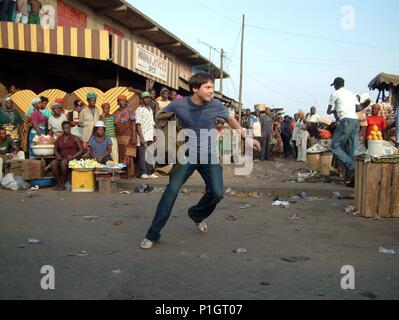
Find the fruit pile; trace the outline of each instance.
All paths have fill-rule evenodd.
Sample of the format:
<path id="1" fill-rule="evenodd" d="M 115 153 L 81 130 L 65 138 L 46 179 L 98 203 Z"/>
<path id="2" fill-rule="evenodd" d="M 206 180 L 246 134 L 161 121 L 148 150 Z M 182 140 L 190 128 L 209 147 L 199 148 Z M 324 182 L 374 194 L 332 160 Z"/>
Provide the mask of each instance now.
<path id="1" fill-rule="evenodd" d="M 37 135 L 33 138 L 33 142 L 38 144 L 43 143 L 53 143 L 55 142 L 55 138 L 48 135 L 37 136 Z"/>
<path id="2" fill-rule="evenodd" d="M 383 140 L 382 134 L 381 130 L 380 132 L 378 126 L 374 125 L 371 132 L 370 133 L 369 137 L 368 135 L 368 140 Z"/>
<path id="3" fill-rule="evenodd" d="M 90 169 L 101 168 L 104 166 L 94 160 L 88 159 L 90 160 L 86 160 L 80 159 L 82 160 L 73 160 L 69 162 L 68 167 L 71 169 Z"/>

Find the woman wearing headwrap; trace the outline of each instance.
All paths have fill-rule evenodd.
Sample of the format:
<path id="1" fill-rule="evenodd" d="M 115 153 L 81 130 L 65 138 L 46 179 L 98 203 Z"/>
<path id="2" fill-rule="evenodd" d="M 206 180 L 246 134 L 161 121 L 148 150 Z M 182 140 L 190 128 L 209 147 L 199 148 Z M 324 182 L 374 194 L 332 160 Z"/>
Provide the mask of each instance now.
<path id="1" fill-rule="evenodd" d="M 40 111 L 44 117 L 48 120 L 52 114 L 50 110 L 47 107 L 49 100 L 47 97 L 41 96 L 40 98 L 41 102 Z M 26 111 L 25 116 L 26 117 L 30 118 L 30 117 L 34 110 L 34 108 L 33 106 L 29 106 L 31 107 Z"/>
<path id="2" fill-rule="evenodd" d="M 96 122 L 99 121 L 100 114 L 96 107 L 96 103 L 97 97 L 95 93 L 89 92 L 87 95 L 87 99 L 88 105 L 82 111 L 79 116 L 79 120 L 80 124 L 83 128 L 82 133 L 82 139 L 84 148 L 86 148 L 89 140 L 93 132 L 93 129 Z"/>
<path id="3" fill-rule="evenodd" d="M 3 101 L 3 107 L 0 111 L 0 125 L 6 128 L 8 134 L 15 140 L 19 140 L 20 134 L 21 125 L 22 125 L 24 121 L 15 108 L 13 108 L 13 103 L 10 97 L 6 97 Z"/>
<path id="4" fill-rule="evenodd" d="M 57 138 L 61 133 L 62 135 L 62 123 L 67 120 L 67 119 L 66 115 L 62 113 L 62 109 L 60 104 L 56 102 L 54 102 L 52 106 L 52 117 L 51 115 L 48 121 L 48 129 L 50 134 L 55 138 Z"/>
<path id="5" fill-rule="evenodd" d="M 32 100 L 32 104 L 34 108 L 34 109 L 30 117 L 31 119 L 32 128 L 30 131 L 29 136 L 30 156 L 34 156 L 31 147 L 32 146 L 34 137 L 37 136 L 45 135 L 46 123 L 46 119 L 40 111 L 42 102 L 40 98 L 35 98 Z"/>
<path id="6" fill-rule="evenodd" d="M 116 111 L 114 115 L 116 127 L 116 133 L 118 145 L 119 157 L 119 161 L 128 165 L 128 175 L 130 176 L 134 175 L 134 160 L 132 159 L 136 157 L 136 144 L 137 140 L 136 135 L 136 129 L 135 122 L 134 111 L 128 108 L 128 104 L 127 97 L 122 95 L 117 98 L 117 102 L 119 106 L 118 110 Z"/>

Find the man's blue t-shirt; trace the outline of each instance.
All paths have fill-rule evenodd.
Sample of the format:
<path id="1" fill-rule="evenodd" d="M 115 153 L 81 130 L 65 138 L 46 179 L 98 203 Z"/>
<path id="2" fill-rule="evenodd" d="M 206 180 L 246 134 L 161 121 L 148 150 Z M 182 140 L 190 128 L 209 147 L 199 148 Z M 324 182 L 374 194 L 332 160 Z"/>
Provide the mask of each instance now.
<path id="1" fill-rule="evenodd" d="M 219 118 L 226 120 L 230 117 L 230 115 L 226 107 L 218 100 L 214 99 L 200 106 L 193 103 L 190 96 L 179 100 L 175 100 L 163 109 L 162 112 L 171 112 L 175 113 L 177 118 L 181 121 L 182 128 L 186 130 L 186 135 L 188 139 L 189 150 L 193 150 L 197 149 L 197 154 L 208 154 L 210 155 L 217 154 L 216 145 L 216 119 Z"/>

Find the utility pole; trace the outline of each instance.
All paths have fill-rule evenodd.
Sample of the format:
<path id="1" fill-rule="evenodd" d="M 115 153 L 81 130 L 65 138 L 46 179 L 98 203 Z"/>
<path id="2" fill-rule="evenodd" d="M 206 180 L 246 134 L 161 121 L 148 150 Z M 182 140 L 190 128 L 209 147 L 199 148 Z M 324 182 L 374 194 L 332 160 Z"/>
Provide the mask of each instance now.
<path id="1" fill-rule="evenodd" d="M 242 101 L 243 81 L 243 64 L 244 44 L 244 37 L 245 19 L 245 15 L 243 15 L 242 20 L 241 42 L 241 48 L 240 75 L 240 79 L 239 98 L 239 121 L 241 124 L 241 119 Z"/>
<path id="2" fill-rule="evenodd" d="M 220 69 L 220 88 L 219 90 L 222 95 L 223 95 L 223 84 L 224 68 L 223 70 L 224 66 L 223 64 L 224 62 L 224 51 L 222 47 L 221 52 Z"/>

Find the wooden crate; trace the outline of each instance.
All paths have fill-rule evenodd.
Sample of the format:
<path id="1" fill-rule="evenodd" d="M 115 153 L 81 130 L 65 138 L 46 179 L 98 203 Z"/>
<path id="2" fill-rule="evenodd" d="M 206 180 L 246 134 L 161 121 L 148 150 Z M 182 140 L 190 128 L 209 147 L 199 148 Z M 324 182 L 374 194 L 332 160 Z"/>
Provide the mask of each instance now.
<path id="1" fill-rule="evenodd" d="M 98 185 L 98 189 L 99 193 L 116 193 L 117 191 L 117 183 L 116 181 L 112 181 L 111 177 L 99 177 L 98 179 L 97 177 Z"/>
<path id="2" fill-rule="evenodd" d="M 117 191 L 117 181 L 121 180 L 120 179 L 120 174 L 124 172 L 122 171 L 112 171 L 110 172 L 98 170 L 94 173 L 96 174 L 96 179 L 98 183 L 98 189 L 99 193 L 116 193 Z"/>
<path id="3" fill-rule="evenodd" d="M 398 181 L 399 173 L 399 164 L 374 163 L 372 162 L 366 163 L 362 160 L 358 159 L 356 160 L 355 179 L 355 205 L 359 210 L 362 217 L 369 218 L 399 218 L 399 185 Z"/>

